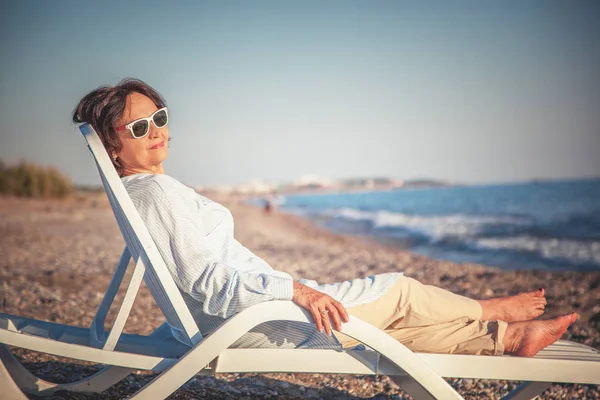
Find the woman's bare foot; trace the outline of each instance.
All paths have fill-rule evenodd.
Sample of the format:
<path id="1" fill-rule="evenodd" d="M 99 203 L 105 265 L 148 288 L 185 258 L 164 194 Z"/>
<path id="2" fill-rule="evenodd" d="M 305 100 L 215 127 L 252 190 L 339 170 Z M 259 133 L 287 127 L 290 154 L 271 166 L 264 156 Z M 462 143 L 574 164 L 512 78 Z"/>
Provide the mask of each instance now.
<path id="1" fill-rule="evenodd" d="M 494 321 L 501 320 L 508 322 L 526 321 L 531 320 L 543 314 L 545 306 L 547 302 L 544 296 L 544 289 L 542 288 L 536 291 L 523 293 L 513 296 L 479 301 L 483 310 L 481 319 Z"/>
<path id="2" fill-rule="evenodd" d="M 514 354 L 520 356 L 530 357 L 535 355 L 542 349 L 555 342 L 563 335 L 570 325 L 576 321 L 578 316 L 576 313 L 574 313 L 547 320 L 543 320 L 509 323 L 503 340 L 505 348 L 505 352 Z"/>

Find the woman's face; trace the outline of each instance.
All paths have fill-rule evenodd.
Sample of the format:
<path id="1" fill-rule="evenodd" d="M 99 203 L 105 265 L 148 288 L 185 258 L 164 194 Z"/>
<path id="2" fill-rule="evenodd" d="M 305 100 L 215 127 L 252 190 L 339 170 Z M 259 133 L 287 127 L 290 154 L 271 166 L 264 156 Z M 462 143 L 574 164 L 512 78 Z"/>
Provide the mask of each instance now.
<path id="1" fill-rule="evenodd" d="M 123 176 L 139 173 L 164 174 L 162 163 L 168 156 L 168 144 L 169 132 L 168 125 L 162 128 L 157 128 L 152 121 L 149 125 L 149 131 L 147 135 L 140 139 L 135 139 L 128 128 L 117 132 L 122 145 L 122 149 L 117 155 L 123 167 Z M 140 118 L 146 118 L 152 115 L 158 108 L 151 99 L 137 92 L 133 92 L 126 98 L 126 107 L 122 117 L 118 122 L 116 126 L 121 126 L 126 125 Z"/>

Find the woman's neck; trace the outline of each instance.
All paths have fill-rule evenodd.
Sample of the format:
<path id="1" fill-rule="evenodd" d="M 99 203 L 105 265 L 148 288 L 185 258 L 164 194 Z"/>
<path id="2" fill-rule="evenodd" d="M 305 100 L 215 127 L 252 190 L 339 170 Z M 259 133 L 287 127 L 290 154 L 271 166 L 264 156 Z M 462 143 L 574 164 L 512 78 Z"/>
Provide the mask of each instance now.
<path id="1" fill-rule="evenodd" d="M 151 174 L 165 174 L 163 164 L 162 166 L 162 163 L 155 166 L 152 166 L 144 168 L 134 167 L 130 167 L 124 166 L 123 169 L 122 177 L 131 175 L 144 173 Z"/>

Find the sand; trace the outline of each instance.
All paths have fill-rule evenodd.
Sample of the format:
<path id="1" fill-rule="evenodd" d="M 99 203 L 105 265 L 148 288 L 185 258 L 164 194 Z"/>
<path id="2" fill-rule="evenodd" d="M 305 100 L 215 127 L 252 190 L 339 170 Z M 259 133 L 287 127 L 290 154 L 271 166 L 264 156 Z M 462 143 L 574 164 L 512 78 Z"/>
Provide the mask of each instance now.
<path id="1" fill-rule="evenodd" d="M 460 264 L 432 259 L 360 238 L 335 234 L 318 227 L 311 222 L 277 211 L 268 215 L 260 209 L 244 204 L 239 199 L 219 198 L 220 202 L 230 208 L 236 221 L 235 236 L 242 243 L 276 268 L 292 275 L 326 283 L 391 271 L 401 271 L 428 284 L 432 284 L 478 299 L 509 295 L 542 287 L 546 289 L 548 304 L 544 319 L 576 310 L 580 315 L 579 321 L 570 328 L 564 337 L 600 349 L 600 272 L 509 271 L 473 264 Z M 111 211 L 103 195 L 85 194 L 66 200 L 29 200 L 0 197 L 0 312 L 87 327 L 91 322 L 123 248 L 123 242 Z M 215 377 L 196 377 L 173 395 L 173 399 L 277 398 L 292 399 L 308 398 L 341 399 L 371 398 L 398 399 L 406 396 L 386 377 L 306 374 L 220 374 Z M 46 379 L 65 382 L 96 371 L 99 366 L 18 350 L 18 354 L 29 369 Z M 165 321 L 145 286 L 139 294 L 125 332 L 147 334 Z M 467 399 L 500 398 L 520 382 L 448 379 L 452 385 Z M 121 398 L 132 393 L 154 375 L 146 373 L 131 375 L 120 384 L 98 395 L 62 394 L 54 398 L 82 398 L 105 399 Z M 599 399 L 599 386 L 555 384 L 542 396 L 549 399 L 578 398 Z"/>

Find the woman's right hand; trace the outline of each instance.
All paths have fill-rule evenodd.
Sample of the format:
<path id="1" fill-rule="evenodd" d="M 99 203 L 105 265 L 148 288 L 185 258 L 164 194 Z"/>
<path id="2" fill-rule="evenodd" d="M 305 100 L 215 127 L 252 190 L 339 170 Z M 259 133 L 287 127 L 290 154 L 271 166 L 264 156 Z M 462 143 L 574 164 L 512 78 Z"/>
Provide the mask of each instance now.
<path id="1" fill-rule="evenodd" d="M 342 322 L 348 322 L 348 315 L 343 305 L 328 295 L 311 288 L 298 282 L 294 281 L 293 286 L 294 290 L 293 301 L 307 310 L 311 313 L 316 324 L 317 328 L 322 333 L 324 328 L 327 335 L 331 336 L 332 327 L 330 321 L 333 321 L 333 325 L 336 330 L 341 331 Z"/>

